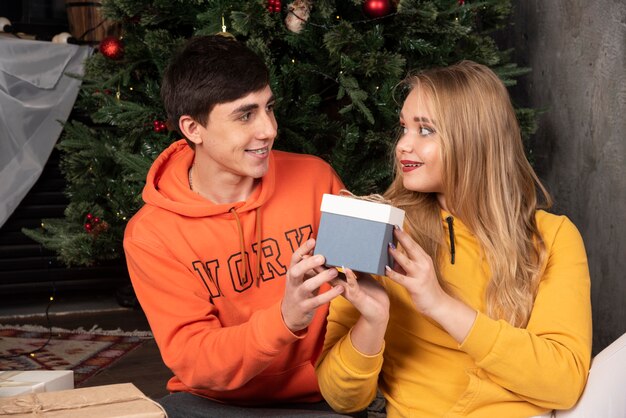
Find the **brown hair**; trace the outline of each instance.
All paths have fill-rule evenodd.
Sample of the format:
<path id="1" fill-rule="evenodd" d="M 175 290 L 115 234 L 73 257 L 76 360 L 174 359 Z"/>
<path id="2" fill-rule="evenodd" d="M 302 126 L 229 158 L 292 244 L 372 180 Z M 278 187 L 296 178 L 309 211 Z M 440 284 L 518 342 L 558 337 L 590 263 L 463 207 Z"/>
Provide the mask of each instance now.
<path id="1" fill-rule="evenodd" d="M 263 60 L 244 44 L 231 38 L 218 35 L 191 37 L 179 52 L 173 57 L 164 73 L 161 89 L 161 96 L 170 124 L 178 130 L 178 123 L 181 116 L 188 115 L 205 127 L 208 122 L 209 115 L 215 105 L 230 102 L 262 89 L 269 85 L 269 71 Z"/>

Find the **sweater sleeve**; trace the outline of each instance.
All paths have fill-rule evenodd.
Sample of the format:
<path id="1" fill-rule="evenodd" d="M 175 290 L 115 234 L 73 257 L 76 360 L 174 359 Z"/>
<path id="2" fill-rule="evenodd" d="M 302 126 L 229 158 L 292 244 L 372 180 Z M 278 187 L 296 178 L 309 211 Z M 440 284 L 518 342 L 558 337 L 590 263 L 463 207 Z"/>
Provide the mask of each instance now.
<path id="1" fill-rule="evenodd" d="M 128 266 L 133 286 L 150 324 L 164 362 L 188 388 L 225 391 L 239 388 L 261 372 L 290 344 L 306 335 L 295 336 L 285 325 L 280 310 L 280 302 L 252 314 L 248 321 L 236 326 L 223 326 L 214 305 L 208 300 L 206 288 L 190 271 L 171 255 L 167 249 L 145 241 L 131 238 L 127 234 L 124 243 Z"/>
<path id="2" fill-rule="evenodd" d="M 531 403 L 550 409 L 566 409 L 574 405 L 584 388 L 590 365 L 592 334 L 591 321 L 590 282 L 586 253 L 581 236 L 575 226 L 564 216 L 553 236 L 544 236 L 549 253 L 547 262 L 528 325 L 525 329 L 516 328 L 504 321 L 491 319 L 479 312 L 473 327 L 460 348 L 473 357 L 478 365 L 493 381 Z"/>
<path id="3" fill-rule="evenodd" d="M 336 298 L 331 302 L 323 351 L 319 361 L 317 362 L 316 371 L 321 392 L 324 398 L 335 411 L 347 413 L 363 410 L 370 404 L 376 395 L 378 378 L 382 366 L 384 346 L 381 352 L 373 356 L 364 355 L 355 349 L 351 342 L 349 333 L 361 314 L 344 298 L 340 296 Z"/>

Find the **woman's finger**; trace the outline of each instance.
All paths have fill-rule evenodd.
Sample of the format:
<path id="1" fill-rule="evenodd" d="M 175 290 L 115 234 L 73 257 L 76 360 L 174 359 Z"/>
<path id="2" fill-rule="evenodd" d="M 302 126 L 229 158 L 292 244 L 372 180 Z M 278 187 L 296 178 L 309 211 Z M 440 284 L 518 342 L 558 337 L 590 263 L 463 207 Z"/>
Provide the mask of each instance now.
<path id="1" fill-rule="evenodd" d="M 392 269 L 388 266 L 385 266 L 386 274 L 386 276 L 395 282 L 402 286 L 406 288 L 408 283 L 408 277 L 403 274 L 397 272 Z"/>
<path id="2" fill-rule="evenodd" d="M 399 265 L 402 269 L 404 273 L 409 272 L 411 265 L 412 261 L 404 252 L 400 251 L 396 248 L 390 247 L 389 251 L 394 260 L 396 265 Z"/>
<path id="3" fill-rule="evenodd" d="M 398 228 L 394 228 L 394 232 L 395 236 L 399 243 L 406 252 L 409 257 L 411 258 L 415 257 L 426 256 L 427 254 L 420 245 L 416 243 L 410 235 L 404 231 Z"/>
<path id="4" fill-rule="evenodd" d="M 346 280 L 349 286 L 354 287 L 358 286 L 357 283 L 357 277 L 355 273 L 350 269 L 342 266 L 342 268 L 346 277 Z"/>

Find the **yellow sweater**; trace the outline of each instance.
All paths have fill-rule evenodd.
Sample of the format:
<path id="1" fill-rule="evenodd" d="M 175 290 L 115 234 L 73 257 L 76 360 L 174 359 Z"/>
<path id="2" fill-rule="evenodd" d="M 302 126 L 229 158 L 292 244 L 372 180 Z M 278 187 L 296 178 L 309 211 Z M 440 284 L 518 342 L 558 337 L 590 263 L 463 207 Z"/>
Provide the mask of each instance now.
<path id="1" fill-rule="evenodd" d="M 406 290 L 386 277 L 378 278 L 390 296 L 390 319 L 385 338 L 385 346 L 380 354 L 371 357 L 361 354 L 351 344 L 349 332 L 360 315 L 345 298 L 336 298 L 331 304 L 323 353 L 316 368 L 322 393 L 332 407 L 341 412 L 350 412 L 365 409 L 373 399 L 378 386 L 386 398 L 388 417 L 528 417 L 545 413 L 553 409 L 567 409 L 575 404 L 584 387 L 590 365 L 592 334 L 589 273 L 583 241 L 576 227 L 565 217 L 537 211 L 536 218 L 549 255 L 529 322 L 525 329 L 516 328 L 504 321 L 492 320 L 484 314 L 488 267 L 479 255 L 478 243 L 468 229 L 455 218 L 454 225 L 456 256 L 455 264 L 445 263 L 443 275 L 461 299 L 479 312 L 475 322 L 466 339 L 460 345 L 437 324 L 416 311 Z"/>

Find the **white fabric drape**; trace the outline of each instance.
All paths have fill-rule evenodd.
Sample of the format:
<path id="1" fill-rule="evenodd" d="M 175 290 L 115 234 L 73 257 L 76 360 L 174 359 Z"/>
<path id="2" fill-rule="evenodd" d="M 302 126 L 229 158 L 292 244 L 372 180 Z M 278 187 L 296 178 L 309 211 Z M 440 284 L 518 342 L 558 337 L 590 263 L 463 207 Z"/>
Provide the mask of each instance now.
<path id="1" fill-rule="evenodd" d="M 68 118 L 78 93 L 81 81 L 67 74 L 83 75 L 84 61 L 93 51 L 92 47 L 37 41 L 33 41 L 7 37 L 0 37 L 0 227 L 2 226 L 40 176 L 44 166 L 62 130 L 62 124 Z"/>

